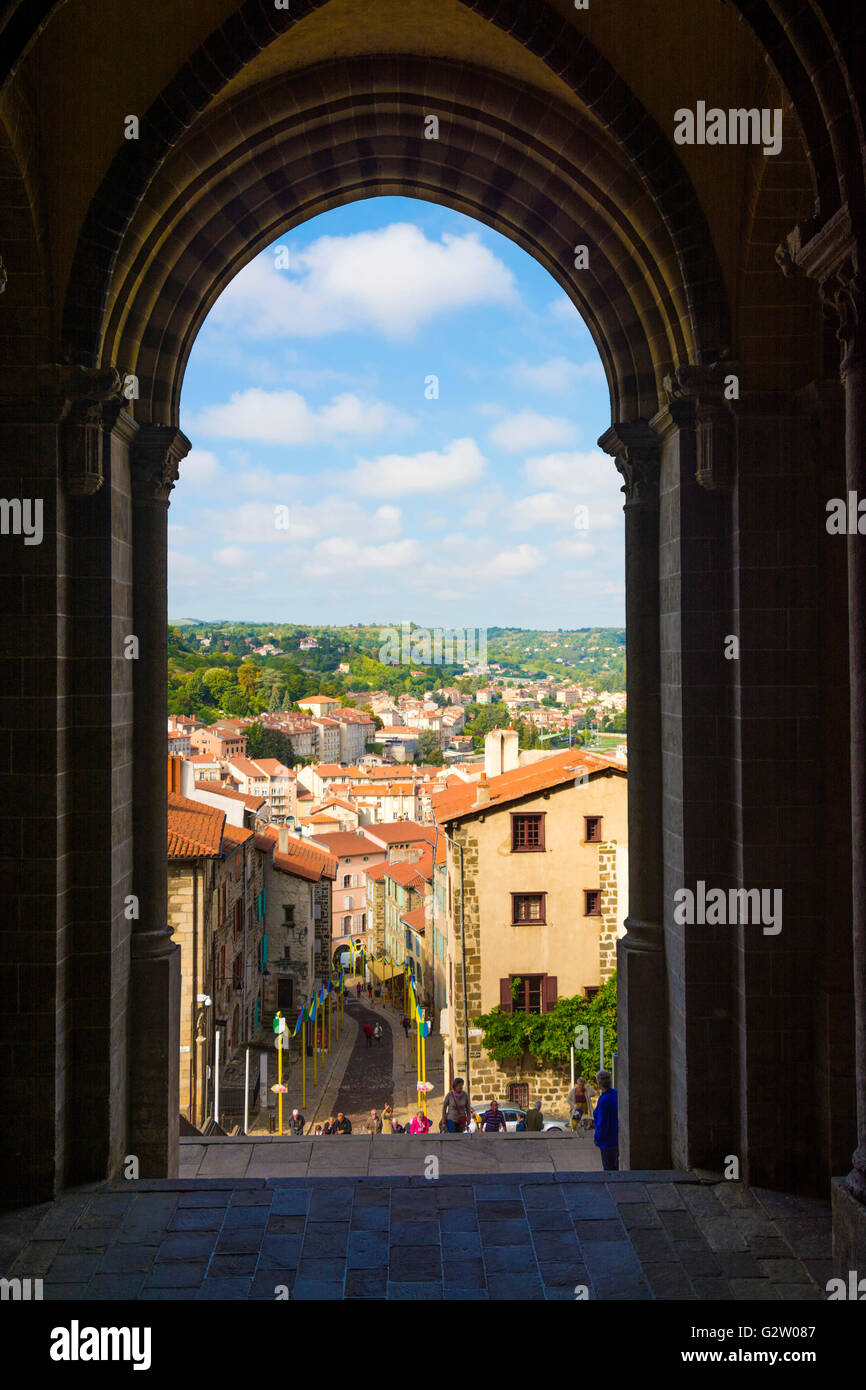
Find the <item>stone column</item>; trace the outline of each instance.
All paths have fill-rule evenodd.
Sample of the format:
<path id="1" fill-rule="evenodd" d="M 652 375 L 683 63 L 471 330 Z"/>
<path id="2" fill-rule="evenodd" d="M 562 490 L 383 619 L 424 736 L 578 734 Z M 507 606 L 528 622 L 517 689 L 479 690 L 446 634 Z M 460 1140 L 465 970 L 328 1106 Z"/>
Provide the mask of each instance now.
<path id="1" fill-rule="evenodd" d="M 853 951 L 854 961 L 855 1035 L 857 1098 L 857 1146 L 852 1156 L 853 1166 L 845 1179 L 833 1183 L 834 1260 L 840 1273 L 866 1268 L 866 844 L 863 839 L 866 828 L 866 537 L 856 529 L 858 514 L 847 537 L 850 698 Z M 840 351 L 840 374 L 844 390 L 846 479 L 849 509 L 866 498 L 866 305 L 864 301 L 864 250 L 858 242 L 849 208 L 844 204 L 825 224 L 795 228 L 777 257 L 784 271 L 793 264 L 817 280 L 823 304 L 835 314 Z"/>
<path id="2" fill-rule="evenodd" d="M 139 1158 L 141 1177 L 176 1176 L 178 1157 L 180 1004 L 180 953 L 167 924 L 166 822 L 167 818 L 166 723 L 167 693 L 167 514 L 170 492 L 178 476 L 178 466 L 191 444 L 176 426 L 141 425 L 132 449 L 134 636 L 138 645 L 134 668 L 133 891 L 138 901 L 139 919 L 134 920 L 131 950 L 130 1105 L 130 1152 Z"/>
<path id="3" fill-rule="evenodd" d="M 629 905 L 625 937 L 618 942 L 618 1088 L 620 1100 L 620 1167 L 645 1170 L 670 1166 L 670 1141 L 666 1123 L 667 1021 L 662 910 L 662 832 L 659 597 L 659 444 L 647 421 L 614 424 L 597 442 L 612 457 L 624 480 L 625 505 L 629 867 Z"/>

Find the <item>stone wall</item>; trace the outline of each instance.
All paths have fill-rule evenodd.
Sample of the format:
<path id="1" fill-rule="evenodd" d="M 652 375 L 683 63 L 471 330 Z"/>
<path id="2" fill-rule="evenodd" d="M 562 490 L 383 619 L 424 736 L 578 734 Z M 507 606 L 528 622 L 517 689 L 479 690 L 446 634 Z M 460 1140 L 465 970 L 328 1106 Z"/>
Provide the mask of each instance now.
<path id="1" fill-rule="evenodd" d="M 617 843 L 613 841 L 599 844 L 599 884 L 601 891 L 602 915 L 600 925 L 599 948 L 599 971 L 601 982 L 605 981 L 616 971 L 617 955 L 617 942 L 621 918 L 619 904 L 617 865 Z"/>
<path id="2" fill-rule="evenodd" d="M 528 1107 L 540 1099 L 545 1115 L 550 1118 L 568 1116 L 566 1097 L 570 1087 L 570 1069 L 568 1063 L 558 1065 L 547 1062 L 540 1064 L 540 1060 L 526 1054 L 521 1058 L 501 1063 L 496 1062 L 480 1049 L 470 1048 L 470 1097 L 474 1108 L 486 1107 L 493 1098 L 502 1105 L 510 1101 L 509 1085 L 515 1083 L 528 1084 Z M 480 1055 L 476 1058 L 471 1055 L 476 1049 Z"/>

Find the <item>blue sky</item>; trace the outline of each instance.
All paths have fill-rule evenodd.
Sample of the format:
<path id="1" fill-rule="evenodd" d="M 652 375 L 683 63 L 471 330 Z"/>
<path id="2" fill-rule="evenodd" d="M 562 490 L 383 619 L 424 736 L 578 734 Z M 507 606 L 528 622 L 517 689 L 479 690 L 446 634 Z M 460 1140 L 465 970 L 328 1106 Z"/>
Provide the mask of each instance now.
<path id="1" fill-rule="evenodd" d="M 181 425 L 194 447 L 181 466 L 169 513 L 169 610 L 171 617 L 312 623 L 396 623 L 407 619 L 431 627 L 576 627 L 624 624 L 622 479 L 594 442 L 610 423 L 608 393 L 597 351 L 580 316 L 548 273 L 513 243 L 468 217 L 412 198 L 375 198 L 329 212 L 286 234 L 242 270 L 215 304 L 194 345 L 182 388 Z"/>

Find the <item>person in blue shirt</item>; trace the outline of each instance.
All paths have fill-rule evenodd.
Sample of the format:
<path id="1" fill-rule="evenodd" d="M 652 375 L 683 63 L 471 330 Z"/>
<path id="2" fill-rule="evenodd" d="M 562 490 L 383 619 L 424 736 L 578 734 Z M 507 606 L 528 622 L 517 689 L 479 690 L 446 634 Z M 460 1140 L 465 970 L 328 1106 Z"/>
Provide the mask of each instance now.
<path id="1" fill-rule="evenodd" d="M 612 1086 L 612 1076 L 607 1070 L 597 1072 L 596 1079 L 600 1092 L 594 1114 L 594 1143 L 600 1150 L 604 1171 L 618 1171 L 618 1099 L 617 1092 Z"/>

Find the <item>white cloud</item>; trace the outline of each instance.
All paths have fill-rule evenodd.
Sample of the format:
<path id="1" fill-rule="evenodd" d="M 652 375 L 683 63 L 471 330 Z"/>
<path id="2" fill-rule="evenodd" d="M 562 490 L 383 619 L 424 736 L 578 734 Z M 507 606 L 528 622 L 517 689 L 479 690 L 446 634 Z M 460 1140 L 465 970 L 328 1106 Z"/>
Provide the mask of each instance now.
<path id="1" fill-rule="evenodd" d="M 211 320 L 249 338 L 298 336 L 312 337 L 340 331 L 374 328 L 394 339 L 412 338 L 420 326 L 442 312 L 484 304 L 509 304 L 518 300 L 513 273 L 484 245 L 477 231 L 461 235 L 443 234 L 439 241 L 429 240 L 421 229 L 409 223 L 394 223 L 384 228 L 340 237 L 324 236 L 296 251 L 289 243 L 289 269 L 277 269 L 273 249 L 257 257 L 237 275 L 211 310 Z"/>
<path id="2" fill-rule="evenodd" d="M 390 454 L 370 460 L 359 459 L 355 469 L 346 477 L 346 482 L 353 490 L 368 493 L 381 491 L 395 495 L 428 495 L 447 491 L 478 481 L 485 471 L 486 461 L 475 441 L 469 437 L 452 441 L 441 451 L 426 451 L 413 456 Z"/>
<path id="3" fill-rule="evenodd" d="M 544 362 L 533 365 L 525 362 L 518 363 L 509 372 L 518 385 L 527 386 L 538 390 L 560 393 L 572 389 L 581 381 L 603 382 L 605 378 L 601 362 L 597 359 L 581 363 L 574 362 L 562 356 L 555 356 Z"/>
<path id="4" fill-rule="evenodd" d="M 416 564 L 420 556 L 420 549 L 416 540 L 409 538 L 377 545 L 362 544 L 354 539 L 341 536 L 334 536 L 321 541 L 314 547 L 312 559 L 306 567 L 307 574 L 313 577 L 332 573 L 334 569 L 395 569 Z"/>
<path id="5" fill-rule="evenodd" d="M 239 568 L 247 564 L 247 555 L 239 546 L 229 546 L 216 551 L 213 556 L 214 562 L 221 567 Z"/>
<path id="6" fill-rule="evenodd" d="M 574 437 L 575 426 L 564 418 L 545 416 L 531 410 L 524 410 L 506 416 L 491 429 L 489 436 L 492 442 L 507 452 L 522 452 L 529 449 L 569 442 Z"/>
<path id="7" fill-rule="evenodd" d="M 391 541 L 399 538 L 402 532 L 402 513 L 397 506 L 383 505 L 371 513 L 354 500 L 335 494 L 327 494 L 312 504 L 297 503 L 293 491 L 287 491 L 280 500 L 277 491 L 272 494 L 276 502 L 252 501 L 224 509 L 207 510 L 200 519 L 208 535 L 220 536 L 230 544 L 295 543 L 315 542 L 338 532 L 344 535 L 361 535 L 370 542 Z M 287 515 L 277 510 L 287 507 Z"/>
<path id="8" fill-rule="evenodd" d="M 212 482 L 220 476 L 221 470 L 219 461 L 214 453 L 193 447 L 179 465 L 179 482 L 183 484 L 190 484 L 194 486 L 203 486 Z"/>
<path id="9" fill-rule="evenodd" d="M 500 552 L 484 563 L 480 571 L 484 578 L 491 580 L 506 580 L 520 577 L 534 571 L 542 565 L 543 559 L 541 552 L 531 545 L 522 544 L 512 549 Z"/>
<path id="10" fill-rule="evenodd" d="M 243 439 L 266 444 L 297 445 L 309 443 L 328 443 L 354 436 L 374 436 L 389 430 L 404 431 L 413 427 L 413 420 L 383 402 L 364 402 L 351 393 L 344 393 L 318 409 L 311 408 L 300 394 L 291 390 L 269 392 L 257 387 L 233 393 L 228 403 L 206 406 L 191 423 L 191 428 L 205 435 Z"/>
<path id="11" fill-rule="evenodd" d="M 458 591 L 446 589 L 442 589 L 434 593 L 434 598 L 440 601 L 457 601 L 464 599 L 464 594 Z"/>

